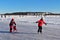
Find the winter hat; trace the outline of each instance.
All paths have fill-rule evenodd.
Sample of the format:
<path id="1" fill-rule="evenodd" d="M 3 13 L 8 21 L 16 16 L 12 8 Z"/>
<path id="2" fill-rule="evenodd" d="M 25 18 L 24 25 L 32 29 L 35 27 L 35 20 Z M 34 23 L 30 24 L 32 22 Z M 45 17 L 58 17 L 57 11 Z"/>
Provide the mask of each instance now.
<path id="1" fill-rule="evenodd" d="M 14 20 L 14 18 L 11 19 Z"/>

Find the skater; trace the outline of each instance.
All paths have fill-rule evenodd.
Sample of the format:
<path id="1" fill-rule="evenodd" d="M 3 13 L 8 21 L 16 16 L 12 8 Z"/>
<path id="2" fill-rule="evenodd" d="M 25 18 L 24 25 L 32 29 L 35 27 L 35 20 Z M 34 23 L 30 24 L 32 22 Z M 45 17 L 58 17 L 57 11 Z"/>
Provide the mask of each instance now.
<path id="1" fill-rule="evenodd" d="M 36 32 L 40 33 L 38 32 L 42 33 L 42 26 L 43 24 L 47 25 L 44 21 L 42 17 L 41 19 L 36 22 L 37 24 L 38 22 L 38 31 Z"/>
<path id="2" fill-rule="evenodd" d="M 14 20 L 14 18 L 12 18 L 9 24 L 10 28 L 10 32 L 12 32 L 12 30 L 15 31 L 16 30 L 17 32 L 16 28 L 16 24 Z"/>

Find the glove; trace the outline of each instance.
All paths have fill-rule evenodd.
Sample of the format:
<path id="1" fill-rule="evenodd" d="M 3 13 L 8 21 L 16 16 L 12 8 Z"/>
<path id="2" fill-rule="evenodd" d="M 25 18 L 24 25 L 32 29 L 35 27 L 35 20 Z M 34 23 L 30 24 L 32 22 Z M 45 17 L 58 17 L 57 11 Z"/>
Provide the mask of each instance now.
<path id="1" fill-rule="evenodd" d="M 37 21 L 36 23 L 38 23 Z"/>
<path id="2" fill-rule="evenodd" d="M 47 23 L 44 24 L 47 25 Z"/>

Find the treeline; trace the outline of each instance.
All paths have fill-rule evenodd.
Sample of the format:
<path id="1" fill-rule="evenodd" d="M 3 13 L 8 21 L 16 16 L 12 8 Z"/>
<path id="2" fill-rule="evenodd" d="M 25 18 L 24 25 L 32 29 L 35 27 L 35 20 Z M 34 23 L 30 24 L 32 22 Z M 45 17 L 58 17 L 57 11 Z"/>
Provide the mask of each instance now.
<path id="1" fill-rule="evenodd" d="M 58 14 L 45 14 L 45 16 L 48 15 L 60 15 L 60 13 Z"/>
<path id="2" fill-rule="evenodd" d="M 27 13 L 22 13 L 18 12 L 16 13 L 7 13 L 3 15 L 27 15 Z"/>
<path id="3" fill-rule="evenodd" d="M 13 13 L 6 13 L 3 15 L 40 15 L 44 14 L 45 16 L 48 15 L 60 15 L 60 13 L 58 14 L 59 13 L 55 13 L 47 12 L 49 13 L 45 12 L 15 12 Z"/>
<path id="4" fill-rule="evenodd" d="M 12 13 L 6 13 L 3 15 L 39 15 L 44 13 L 46 12 L 16 12 Z"/>

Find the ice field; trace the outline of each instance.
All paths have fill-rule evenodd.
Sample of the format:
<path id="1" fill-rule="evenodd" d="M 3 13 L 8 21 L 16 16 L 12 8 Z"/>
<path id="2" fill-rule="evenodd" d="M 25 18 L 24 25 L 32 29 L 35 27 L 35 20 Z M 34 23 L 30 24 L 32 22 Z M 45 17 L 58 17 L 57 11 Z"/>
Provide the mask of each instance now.
<path id="1" fill-rule="evenodd" d="M 41 16 L 8 16 L 5 18 L 6 17 L 1 18 L 0 16 L 0 40 L 60 40 L 60 16 L 45 16 L 44 19 L 45 22 L 49 24 L 46 25 L 43 25 L 43 30 L 42 35 L 40 32 L 38 35 L 37 30 L 38 28 L 36 23 L 35 22 L 41 18 Z M 12 18 L 13 17 L 14 18 L 17 25 L 16 24 L 17 28 L 17 32 L 16 33 L 12 32 L 14 33 L 9 33 L 9 23 Z"/>

